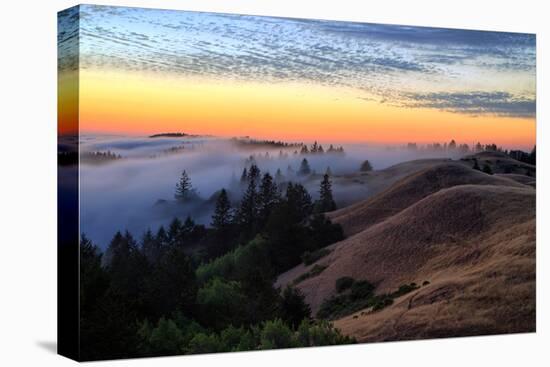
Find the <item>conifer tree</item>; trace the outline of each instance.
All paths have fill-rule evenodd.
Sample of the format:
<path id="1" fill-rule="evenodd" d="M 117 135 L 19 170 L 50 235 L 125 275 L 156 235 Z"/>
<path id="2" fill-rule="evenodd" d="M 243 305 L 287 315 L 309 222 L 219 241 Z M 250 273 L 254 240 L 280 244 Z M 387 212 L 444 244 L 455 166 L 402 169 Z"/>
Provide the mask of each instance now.
<path id="1" fill-rule="evenodd" d="M 309 163 L 306 158 L 304 158 L 301 163 L 298 173 L 298 175 L 303 176 L 309 175 L 311 173 L 311 169 L 309 165 Z"/>
<path id="2" fill-rule="evenodd" d="M 182 201 L 187 200 L 191 198 L 195 195 L 195 191 L 193 187 L 190 179 L 188 175 L 184 169 L 181 176 L 179 181 L 176 186 L 175 199 Z"/>
<path id="3" fill-rule="evenodd" d="M 160 248 L 158 245 L 158 240 L 157 242 L 150 228 L 144 234 L 142 238 L 141 245 L 141 250 L 144 255 L 150 263 L 156 263 L 160 256 Z"/>
<path id="4" fill-rule="evenodd" d="M 310 152 L 314 154 L 318 152 L 318 145 L 317 141 L 315 141 L 312 146 L 310 150 Z"/>
<path id="5" fill-rule="evenodd" d="M 182 228 L 182 224 L 180 220 L 176 217 L 175 216 L 169 226 L 168 233 L 168 241 L 171 246 L 173 246 L 180 242 L 182 240 L 181 236 Z"/>
<path id="6" fill-rule="evenodd" d="M 252 165 L 248 173 L 248 185 L 242 199 L 235 218 L 241 233 L 244 234 L 244 238 L 249 238 L 253 233 L 258 216 L 258 200 L 257 183 L 259 178 L 260 172 L 259 168 L 255 165 Z"/>
<path id="7" fill-rule="evenodd" d="M 287 187 L 286 195 L 287 203 L 289 207 L 292 218 L 291 219 L 297 221 L 295 222 L 300 222 L 307 218 L 311 214 L 313 207 L 311 197 L 303 185 L 296 183 L 297 184 L 289 183 Z"/>
<path id="8" fill-rule="evenodd" d="M 361 165 L 360 170 L 362 172 L 368 172 L 373 170 L 372 166 L 369 160 L 365 160 Z"/>
<path id="9" fill-rule="evenodd" d="M 255 186 L 257 187 L 260 177 L 260 171 L 257 165 L 253 164 L 250 168 L 248 174 L 248 183 L 252 182 L 254 185 Z"/>
<path id="10" fill-rule="evenodd" d="M 243 170 L 240 180 L 241 185 L 246 185 L 248 178 L 248 174 L 246 166 Z"/>
<path id="11" fill-rule="evenodd" d="M 211 224 L 214 229 L 220 231 L 225 229 L 229 226 L 232 221 L 232 213 L 231 204 L 228 197 L 226 190 L 222 189 L 216 201 L 216 205 L 214 213 L 212 217 L 212 222 Z"/>
<path id="12" fill-rule="evenodd" d="M 258 200 L 258 210 L 259 218 L 262 223 L 266 222 L 271 210 L 276 203 L 278 198 L 278 192 L 276 184 L 273 181 L 272 177 L 269 173 L 265 173 L 263 177 L 259 187 Z"/>
<path id="13" fill-rule="evenodd" d="M 325 174 L 321 182 L 320 187 L 320 198 L 316 205 L 316 212 L 325 212 L 332 211 L 336 209 L 336 205 L 333 198 L 332 191 L 332 184 L 329 175 Z"/>

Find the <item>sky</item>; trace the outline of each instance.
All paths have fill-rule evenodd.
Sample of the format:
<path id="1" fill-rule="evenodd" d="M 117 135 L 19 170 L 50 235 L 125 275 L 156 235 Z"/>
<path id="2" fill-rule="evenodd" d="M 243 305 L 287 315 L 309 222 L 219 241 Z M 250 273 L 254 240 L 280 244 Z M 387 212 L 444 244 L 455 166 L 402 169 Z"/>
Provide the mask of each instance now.
<path id="1" fill-rule="evenodd" d="M 536 43 L 534 35 L 526 34 L 328 21 L 102 6 L 82 5 L 59 14 L 59 93 L 61 133 L 74 133 L 77 119 L 80 133 L 140 135 L 171 131 L 220 136 L 241 136 L 296 141 L 367 142 L 387 144 L 412 142 L 425 143 L 448 141 L 495 143 L 506 147 L 527 149 L 536 143 Z"/>

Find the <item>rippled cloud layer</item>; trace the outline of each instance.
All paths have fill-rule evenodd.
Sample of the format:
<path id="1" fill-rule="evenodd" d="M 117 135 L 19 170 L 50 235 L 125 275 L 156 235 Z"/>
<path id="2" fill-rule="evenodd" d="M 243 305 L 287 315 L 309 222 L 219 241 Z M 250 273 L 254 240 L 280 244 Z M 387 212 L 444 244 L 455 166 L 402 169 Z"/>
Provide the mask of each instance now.
<path id="1" fill-rule="evenodd" d="M 531 117 L 535 115 L 535 36 L 528 34 L 477 31 L 314 20 L 115 7 L 82 5 L 64 18 L 80 17 L 80 67 L 84 69 L 122 70 L 128 72 L 147 72 L 219 79 L 309 83 L 352 88 L 359 98 L 368 98 L 405 106 L 436 108 L 460 113 Z M 63 44 L 74 39 L 74 32 L 60 33 L 60 67 L 74 66 L 74 55 L 63 55 Z"/>

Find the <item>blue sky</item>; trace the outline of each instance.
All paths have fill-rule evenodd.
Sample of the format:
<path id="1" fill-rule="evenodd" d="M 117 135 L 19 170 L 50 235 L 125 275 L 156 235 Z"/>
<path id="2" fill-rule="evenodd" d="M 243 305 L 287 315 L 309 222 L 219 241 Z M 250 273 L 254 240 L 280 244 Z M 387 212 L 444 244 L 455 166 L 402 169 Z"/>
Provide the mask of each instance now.
<path id="1" fill-rule="evenodd" d="M 80 9 L 80 66 L 84 69 L 110 69 L 227 79 L 263 81 L 270 83 L 293 81 L 352 88 L 358 97 L 405 107 L 425 107 L 475 115 L 492 114 L 502 116 L 535 117 L 536 49 L 535 35 L 529 34 L 461 30 L 361 23 L 248 16 L 135 8 L 82 5 Z M 71 33 L 60 35 L 61 44 Z M 61 67 L 70 59 L 61 57 Z"/>

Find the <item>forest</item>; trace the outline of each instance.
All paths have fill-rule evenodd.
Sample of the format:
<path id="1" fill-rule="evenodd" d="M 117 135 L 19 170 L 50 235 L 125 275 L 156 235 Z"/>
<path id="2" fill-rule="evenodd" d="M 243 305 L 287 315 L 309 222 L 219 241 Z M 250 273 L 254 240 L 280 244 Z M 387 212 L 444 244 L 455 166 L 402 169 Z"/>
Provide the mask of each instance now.
<path id="1" fill-rule="evenodd" d="M 354 343 L 353 339 L 343 335 L 327 321 L 313 319 L 309 307 L 300 291 L 290 286 L 283 289 L 276 289 L 273 284 L 277 275 L 308 259 L 329 245 L 343 239 L 343 229 L 322 214 L 335 208 L 329 172 L 324 175 L 319 188 L 319 199 L 314 201 L 304 186 L 298 183 L 277 184 L 269 172 L 262 173 L 254 163 L 243 174 L 244 193 L 241 200 L 235 203 L 231 202 L 225 189 L 218 192 L 210 226 L 196 224 L 191 216 L 184 219 L 174 218 L 167 228 L 161 227 L 154 233 L 146 228 L 139 239 L 129 232 L 117 232 L 104 252 L 82 233 L 80 247 L 80 265 L 81 279 L 80 302 L 81 357 L 85 360 L 236 351 L 328 345 Z M 185 170 L 176 186 L 175 199 L 183 206 L 197 194 Z"/>

